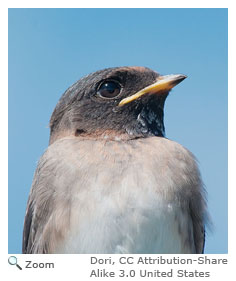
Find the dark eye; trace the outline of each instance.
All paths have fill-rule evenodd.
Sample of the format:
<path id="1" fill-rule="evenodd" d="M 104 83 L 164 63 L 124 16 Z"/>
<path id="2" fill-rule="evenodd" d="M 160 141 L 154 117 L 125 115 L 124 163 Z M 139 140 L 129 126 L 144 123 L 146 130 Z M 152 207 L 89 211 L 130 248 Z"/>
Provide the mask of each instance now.
<path id="1" fill-rule="evenodd" d="M 113 98 L 119 95 L 119 94 L 121 90 L 121 86 L 117 82 L 113 81 L 104 81 L 99 87 L 97 91 L 97 92 L 101 97 L 108 98 Z"/>

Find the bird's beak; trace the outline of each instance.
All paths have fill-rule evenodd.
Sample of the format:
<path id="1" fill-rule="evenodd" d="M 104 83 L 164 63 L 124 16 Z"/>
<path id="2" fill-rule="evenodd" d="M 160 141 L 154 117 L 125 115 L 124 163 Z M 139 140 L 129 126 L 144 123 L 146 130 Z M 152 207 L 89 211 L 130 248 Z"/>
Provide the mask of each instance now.
<path id="1" fill-rule="evenodd" d="M 185 79 L 187 76 L 180 74 L 170 74 L 172 75 L 160 76 L 159 75 L 157 82 L 146 87 L 142 89 L 133 95 L 128 97 L 121 100 L 118 106 L 122 106 L 141 97 L 142 96 L 148 94 L 158 94 L 165 93 L 169 91 L 175 86 Z"/>

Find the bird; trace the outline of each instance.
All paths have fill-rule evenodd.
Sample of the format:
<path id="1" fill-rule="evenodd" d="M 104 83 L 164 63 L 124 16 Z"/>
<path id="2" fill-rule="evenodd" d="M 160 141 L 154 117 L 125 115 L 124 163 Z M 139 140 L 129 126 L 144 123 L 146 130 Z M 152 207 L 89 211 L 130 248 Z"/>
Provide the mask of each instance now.
<path id="1" fill-rule="evenodd" d="M 125 66 L 108 68 L 94 72 L 80 79 L 65 91 L 57 103 L 50 120 L 50 136 L 49 145 L 38 162 L 27 203 L 23 232 L 22 253 L 27 254 L 200 254 L 204 252 L 205 232 L 208 216 L 205 187 L 203 183 L 196 158 L 187 148 L 165 136 L 164 115 L 164 107 L 166 99 L 172 89 L 187 77 L 181 74 L 162 75 L 146 67 L 138 66 Z"/>

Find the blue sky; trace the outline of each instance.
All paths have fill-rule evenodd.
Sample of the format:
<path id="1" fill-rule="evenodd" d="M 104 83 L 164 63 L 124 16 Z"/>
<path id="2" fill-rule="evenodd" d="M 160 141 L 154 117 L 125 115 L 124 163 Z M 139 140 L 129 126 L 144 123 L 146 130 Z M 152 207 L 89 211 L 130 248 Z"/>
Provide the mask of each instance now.
<path id="1" fill-rule="evenodd" d="M 205 253 L 228 253 L 227 195 L 227 114 L 228 90 L 227 81 L 228 77 L 227 30 L 227 9 L 9 9 L 9 16 L 9 253 L 20 253 L 25 209 L 34 171 L 38 160 L 48 145 L 49 133 L 48 123 L 52 112 L 59 98 L 67 88 L 81 77 L 91 72 L 108 67 L 117 66 L 146 66 L 163 74 L 180 73 L 186 74 L 188 78 L 174 89 L 167 99 L 165 110 L 165 124 L 167 137 L 180 143 L 193 152 L 198 159 L 201 172 L 208 194 L 209 209 L 213 224 L 213 232 L 207 233 Z"/>

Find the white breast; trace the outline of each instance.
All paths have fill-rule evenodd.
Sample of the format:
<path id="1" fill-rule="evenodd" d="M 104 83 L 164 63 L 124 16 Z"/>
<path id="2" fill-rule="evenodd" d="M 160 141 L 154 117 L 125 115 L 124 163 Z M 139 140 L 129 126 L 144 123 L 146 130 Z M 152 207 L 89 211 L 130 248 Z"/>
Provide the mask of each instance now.
<path id="1" fill-rule="evenodd" d="M 55 251 L 57 253 L 100 253 L 104 254 L 115 253 L 191 253 L 193 250 L 186 246 L 184 233 L 188 232 L 189 218 L 188 214 L 183 212 L 181 205 L 174 195 L 177 191 L 173 189 L 173 178 L 165 163 L 166 159 L 159 154 L 152 156 L 148 149 L 149 147 L 142 144 L 144 151 L 140 151 L 138 147 L 122 147 L 111 150 L 105 146 L 101 149 L 94 147 L 94 151 L 87 151 L 85 155 L 73 156 L 72 163 L 76 163 L 76 157 L 84 159 L 86 157 L 86 165 L 78 161 L 78 172 L 81 176 L 80 181 L 71 186 L 71 197 L 70 227 L 66 232 L 65 238 Z M 127 155 L 127 159 L 120 158 L 119 149 Z M 86 151 L 86 147 L 80 145 L 81 151 Z M 161 182 L 164 186 L 158 187 Z M 96 155 L 94 160 L 94 152 Z"/>
<path id="2" fill-rule="evenodd" d="M 90 209 L 87 214 L 78 208 L 74 208 L 71 224 L 72 226 L 68 236 L 61 247 L 57 252 L 66 253 L 122 253 L 183 253 L 184 248 L 179 229 L 179 225 L 176 219 L 176 213 L 180 213 L 180 209 L 172 204 L 167 205 L 153 194 L 147 194 L 143 193 L 133 194 L 127 194 L 127 198 L 121 198 L 119 195 L 100 198 L 92 198 L 92 202 L 94 211 L 92 214 Z M 188 219 L 182 213 L 182 221 Z M 187 248 L 185 251 L 190 252 Z"/>

